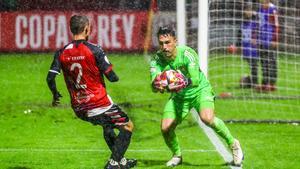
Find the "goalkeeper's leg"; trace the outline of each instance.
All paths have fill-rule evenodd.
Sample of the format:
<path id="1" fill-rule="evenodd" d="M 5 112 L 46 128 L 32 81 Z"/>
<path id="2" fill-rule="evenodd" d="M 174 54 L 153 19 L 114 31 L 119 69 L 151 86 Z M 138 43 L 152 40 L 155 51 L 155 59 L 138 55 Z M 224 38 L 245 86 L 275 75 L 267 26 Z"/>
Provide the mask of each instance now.
<path id="1" fill-rule="evenodd" d="M 178 139 L 175 133 L 176 126 L 181 123 L 184 118 L 186 117 L 189 111 L 189 105 L 190 105 L 189 101 L 183 102 L 181 101 L 183 100 L 177 101 L 175 101 L 172 97 L 167 103 L 164 109 L 164 111 L 161 126 L 162 135 L 163 135 L 165 142 L 173 154 L 173 157 L 168 161 L 166 165 L 170 167 L 178 165 L 182 163 L 182 157 L 181 150 L 179 144 Z"/>
<path id="2" fill-rule="evenodd" d="M 172 166 L 176 166 L 182 163 L 182 157 L 181 150 L 179 145 L 178 138 L 176 135 L 175 131 L 177 124 L 175 120 L 176 119 L 172 119 L 168 118 L 169 119 L 163 119 L 162 121 L 161 128 L 162 134 L 164 138 L 165 142 L 173 154 L 173 156 L 170 161 L 168 161 L 166 165 L 170 167 Z"/>
<path id="3" fill-rule="evenodd" d="M 200 113 L 200 117 L 202 121 L 213 129 L 217 134 L 223 138 L 232 150 L 233 156 L 233 161 L 235 165 L 241 165 L 243 159 L 243 155 L 241 147 L 238 140 L 234 138 L 231 134 L 229 130 L 225 124 L 222 120 L 214 116 L 214 110 L 211 108 L 203 108 Z"/>

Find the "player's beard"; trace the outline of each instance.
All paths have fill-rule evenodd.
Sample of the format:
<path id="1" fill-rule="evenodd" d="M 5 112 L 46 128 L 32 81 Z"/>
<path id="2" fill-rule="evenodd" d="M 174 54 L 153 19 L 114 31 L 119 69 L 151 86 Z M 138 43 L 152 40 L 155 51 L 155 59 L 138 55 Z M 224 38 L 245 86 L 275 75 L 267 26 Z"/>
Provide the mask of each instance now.
<path id="1" fill-rule="evenodd" d="M 168 51 L 163 51 L 164 55 L 167 57 L 168 57 L 172 54 Z"/>
<path id="2" fill-rule="evenodd" d="M 164 52 L 164 57 L 166 61 L 170 61 L 173 60 L 172 53 L 170 52 Z"/>
<path id="3" fill-rule="evenodd" d="M 88 41 L 89 37 L 90 36 L 86 36 L 85 40 Z"/>

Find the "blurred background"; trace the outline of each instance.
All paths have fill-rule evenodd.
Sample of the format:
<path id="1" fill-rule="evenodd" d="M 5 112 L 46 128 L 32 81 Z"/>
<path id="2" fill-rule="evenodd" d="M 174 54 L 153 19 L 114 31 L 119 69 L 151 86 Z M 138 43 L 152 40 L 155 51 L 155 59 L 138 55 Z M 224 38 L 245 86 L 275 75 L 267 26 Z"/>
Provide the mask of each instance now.
<path id="1" fill-rule="evenodd" d="M 70 34 L 68 34 L 68 22 L 71 15 L 75 13 L 84 13 L 90 16 L 94 27 L 91 41 L 101 45 L 107 50 L 116 51 L 143 51 L 146 38 L 147 30 L 152 32 L 150 49 L 157 46 L 155 34 L 158 26 L 169 24 L 176 26 L 176 1 L 172 0 L 166 0 L 160 1 L 152 0 L 116 0 L 112 1 L 108 0 L 104 0 L 100 1 L 94 0 L 87 2 L 83 0 L 55 0 L 50 3 L 46 0 L 2 0 L 0 3 L 0 10 L 1 14 L 0 27 L 1 31 L 0 38 L 0 51 L 53 51 L 58 48 L 64 46 L 66 42 L 70 39 Z M 238 45 L 240 40 L 239 33 L 244 3 L 249 1 L 237 0 L 213 0 L 209 1 L 210 17 L 210 29 L 209 34 L 210 40 L 210 48 L 226 46 L 233 43 Z M 295 0 L 273 0 L 272 2 L 278 7 L 280 27 L 280 49 L 294 51 L 299 53 L 300 35 L 300 23 L 299 19 L 300 11 L 300 3 Z M 187 44 L 195 48 L 197 43 L 198 0 L 186 0 L 187 20 Z M 254 10 L 258 9 L 258 0 L 251 1 Z M 147 29 L 147 23 L 151 21 L 152 29 Z M 155 14 L 149 18 L 149 13 L 152 10 Z"/>

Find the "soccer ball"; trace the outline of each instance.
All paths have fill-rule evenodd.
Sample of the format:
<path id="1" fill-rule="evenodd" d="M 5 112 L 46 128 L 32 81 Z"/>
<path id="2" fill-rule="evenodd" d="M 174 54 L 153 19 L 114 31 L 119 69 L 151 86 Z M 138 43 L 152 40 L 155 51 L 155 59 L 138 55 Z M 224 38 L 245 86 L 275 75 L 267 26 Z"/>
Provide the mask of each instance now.
<path id="1" fill-rule="evenodd" d="M 181 83 L 184 83 L 184 77 L 181 73 L 174 70 L 167 70 L 163 72 L 162 71 L 161 78 L 161 79 L 165 85 L 167 89 L 168 90 L 172 90 L 177 87 L 183 84 Z"/>
<path id="2" fill-rule="evenodd" d="M 237 51 L 237 47 L 235 45 L 231 44 L 229 47 L 228 45 L 227 52 L 231 54 L 235 54 Z"/>
<path id="3" fill-rule="evenodd" d="M 168 84 L 173 83 L 175 82 L 177 78 L 176 75 L 177 73 L 178 75 L 178 72 L 174 70 L 165 70 L 167 71 L 163 71 L 161 76 L 162 78 L 162 80 L 166 80 Z"/>

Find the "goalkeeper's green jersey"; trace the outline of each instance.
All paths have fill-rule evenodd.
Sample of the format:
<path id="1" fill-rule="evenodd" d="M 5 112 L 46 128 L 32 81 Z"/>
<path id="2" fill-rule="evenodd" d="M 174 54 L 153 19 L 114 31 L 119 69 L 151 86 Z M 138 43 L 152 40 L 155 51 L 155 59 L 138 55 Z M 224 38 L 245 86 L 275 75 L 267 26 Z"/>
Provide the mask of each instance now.
<path id="1" fill-rule="evenodd" d="M 191 48 L 187 46 L 177 46 L 176 49 L 177 49 L 177 53 L 175 59 L 171 61 L 167 61 L 164 57 L 162 52 L 158 51 L 151 61 L 150 66 L 151 81 L 154 82 L 153 81 L 157 75 L 161 73 L 163 71 L 172 69 L 180 72 L 186 77 L 191 79 L 192 84 L 191 84 L 177 93 L 172 93 L 175 97 L 184 98 L 192 98 L 196 96 L 202 88 L 207 87 L 211 87 L 209 82 L 202 71 L 200 69 L 199 65 L 198 56 L 196 52 Z"/>

